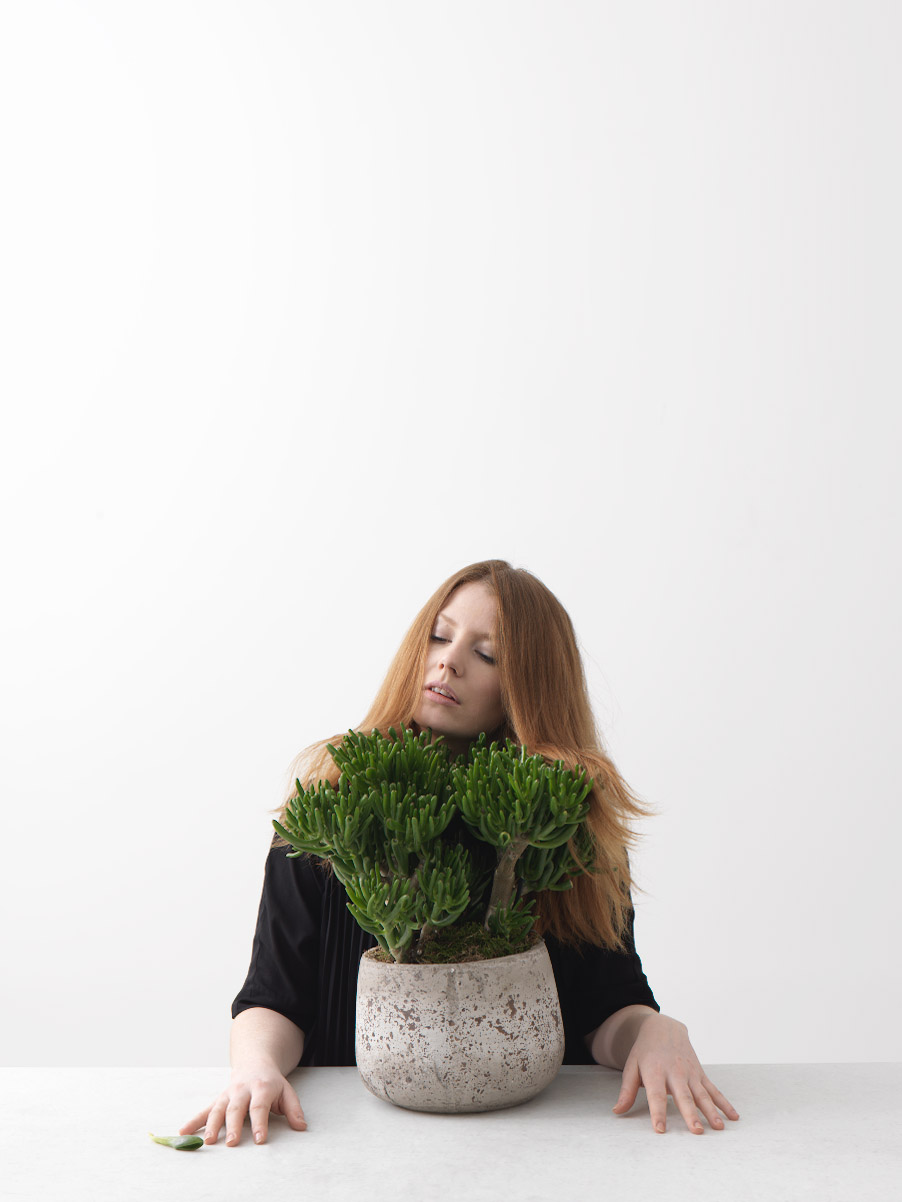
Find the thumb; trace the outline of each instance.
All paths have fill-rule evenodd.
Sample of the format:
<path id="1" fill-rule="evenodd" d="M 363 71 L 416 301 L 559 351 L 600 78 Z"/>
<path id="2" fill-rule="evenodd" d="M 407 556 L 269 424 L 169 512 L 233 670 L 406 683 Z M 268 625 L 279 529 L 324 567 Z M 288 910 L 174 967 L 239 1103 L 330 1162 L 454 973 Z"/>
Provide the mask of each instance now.
<path id="1" fill-rule="evenodd" d="M 637 1061 L 631 1056 L 627 1061 L 623 1071 L 620 1091 L 617 1102 L 613 1108 L 613 1113 L 626 1113 L 635 1102 L 640 1084 L 640 1078 Z"/>
<path id="2" fill-rule="evenodd" d="M 293 1088 L 286 1084 L 281 1100 L 283 1112 L 290 1126 L 297 1130 L 305 1130 L 307 1126 L 304 1114 L 297 1095 Z"/>

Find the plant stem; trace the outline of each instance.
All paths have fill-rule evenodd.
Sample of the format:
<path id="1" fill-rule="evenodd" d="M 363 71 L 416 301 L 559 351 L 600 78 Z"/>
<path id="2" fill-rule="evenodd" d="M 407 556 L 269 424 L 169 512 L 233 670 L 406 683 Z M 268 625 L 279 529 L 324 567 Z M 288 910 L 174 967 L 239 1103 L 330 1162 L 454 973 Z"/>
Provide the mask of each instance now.
<path id="1" fill-rule="evenodd" d="M 520 856 L 529 844 L 528 836 L 521 836 L 511 840 L 504 849 L 499 859 L 494 876 L 492 890 L 484 924 L 486 931 L 490 930 L 490 922 L 498 908 L 506 908 L 510 905 L 515 883 L 515 865 Z"/>
<path id="2" fill-rule="evenodd" d="M 427 922 L 421 929 L 416 948 L 416 956 L 418 960 L 422 955 L 426 941 L 435 928 Z"/>

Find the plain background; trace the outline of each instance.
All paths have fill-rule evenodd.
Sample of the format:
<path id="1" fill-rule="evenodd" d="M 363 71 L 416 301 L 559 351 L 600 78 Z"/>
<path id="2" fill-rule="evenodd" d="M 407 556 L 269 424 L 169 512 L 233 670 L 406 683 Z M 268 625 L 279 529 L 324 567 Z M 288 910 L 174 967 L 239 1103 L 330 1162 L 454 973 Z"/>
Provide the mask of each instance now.
<path id="1" fill-rule="evenodd" d="M 225 1065 L 230 1004 L 246 973 L 271 820 L 296 752 L 360 721 L 405 630 L 426 597 L 459 566 L 493 556 L 532 570 L 556 593 L 575 621 L 607 747 L 631 787 L 656 810 L 636 854 L 638 947 L 662 1009 L 685 1021 L 703 1062 L 900 1060 L 898 927 L 900 510 L 900 7 L 891 3 L 268 2 L 4 2 L 1 16 L 3 432 L 2 986 L 1 1062 L 11 1065 Z"/>

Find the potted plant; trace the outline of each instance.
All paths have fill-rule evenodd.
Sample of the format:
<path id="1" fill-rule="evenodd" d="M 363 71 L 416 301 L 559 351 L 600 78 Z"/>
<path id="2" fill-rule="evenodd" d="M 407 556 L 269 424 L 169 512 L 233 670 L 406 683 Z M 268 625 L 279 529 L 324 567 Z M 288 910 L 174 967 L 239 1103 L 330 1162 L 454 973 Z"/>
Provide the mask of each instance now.
<path id="1" fill-rule="evenodd" d="M 373 1093 L 405 1108 L 431 1111 L 458 1112 L 497 1109 L 527 1101 L 553 1080 L 563 1060 L 564 1038 L 553 972 L 545 945 L 535 930 L 535 898 L 540 891 L 570 889 L 575 874 L 592 870 L 590 844 L 584 824 L 592 781 L 558 761 L 552 764 L 509 741 L 489 744 L 482 734 L 467 754 L 451 758 L 441 737 L 391 729 L 388 735 L 351 732 L 328 750 L 340 772 L 336 786 L 324 780 L 308 791 L 296 780 L 296 792 L 276 830 L 299 854 L 310 853 L 328 860 L 348 895 L 351 915 L 379 944 L 360 959 L 356 1014 L 356 1059 L 363 1081 Z"/>

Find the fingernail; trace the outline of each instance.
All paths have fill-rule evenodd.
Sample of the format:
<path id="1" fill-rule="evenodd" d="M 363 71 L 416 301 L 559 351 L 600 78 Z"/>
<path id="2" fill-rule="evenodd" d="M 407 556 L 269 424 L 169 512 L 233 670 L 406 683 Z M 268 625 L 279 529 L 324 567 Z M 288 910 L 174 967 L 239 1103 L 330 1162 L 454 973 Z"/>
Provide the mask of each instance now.
<path id="1" fill-rule="evenodd" d="M 255 1142 L 259 1144 L 262 1140 L 263 1136 L 262 1137 L 262 1132 L 259 1131 L 254 1134 L 254 1138 Z"/>
<path id="2" fill-rule="evenodd" d="M 236 1141 L 236 1136 L 233 1134 L 229 1134 L 226 1139 L 226 1143 L 230 1144 L 234 1144 Z"/>
<path id="3" fill-rule="evenodd" d="M 656 1126 L 657 1132 L 662 1133 L 665 1131 L 665 1126 L 663 1122 L 658 1122 Z"/>

